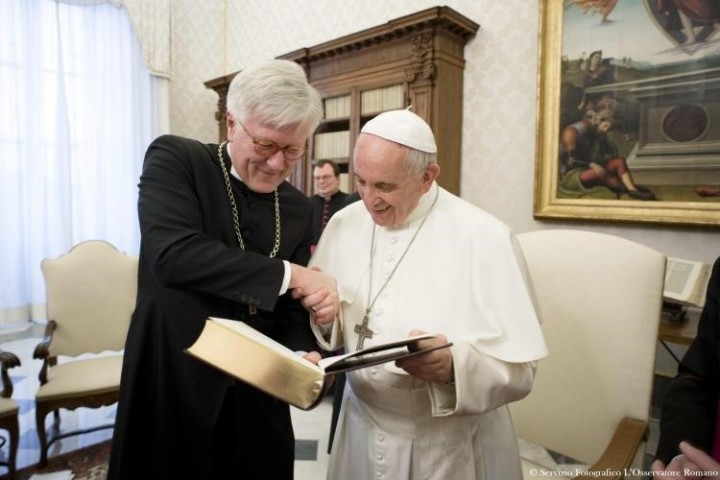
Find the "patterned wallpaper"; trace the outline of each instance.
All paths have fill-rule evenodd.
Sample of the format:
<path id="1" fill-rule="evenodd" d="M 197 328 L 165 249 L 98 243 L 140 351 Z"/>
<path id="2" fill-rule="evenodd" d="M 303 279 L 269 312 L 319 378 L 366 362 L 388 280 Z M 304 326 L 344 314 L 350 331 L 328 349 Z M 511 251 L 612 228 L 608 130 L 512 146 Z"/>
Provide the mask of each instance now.
<path id="1" fill-rule="evenodd" d="M 214 118 L 217 99 L 215 92 L 205 87 L 203 82 L 225 74 L 222 63 L 223 27 L 222 1 L 218 0 L 206 0 L 202 2 L 191 0 L 172 0 L 172 67 L 173 71 L 170 89 L 170 121 L 172 133 L 191 137 L 208 142 L 217 140 L 217 128 Z"/>
<path id="2" fill-rule="evenodd" d="M 619 235 L 648 245 L 668 255 L 712 262 L 720 253 L 720 232 L 712 230 L 589 223 L 536 222 L 532 216 L 537 91 L 538 0 L 449 0 L 439 3 L 428 0 L 268 0 L 173 0 L 173 80 L 171 88 L 171 123 L 173 132 L 213 142 L 218 134 L 214 116 L 217 98 L 214 92 L 205 88 L 202 82 L 302 47 L 307 47 L 380 24 L 395 18 L 437 5 L 447 5 L 480 24 L 478 35 L 466 45 L 462 162 L 463 174 L 461 188 L 463 198 L 487 210 L 507 223 L 517 232 L 548 228 L 581 228 Z"/>

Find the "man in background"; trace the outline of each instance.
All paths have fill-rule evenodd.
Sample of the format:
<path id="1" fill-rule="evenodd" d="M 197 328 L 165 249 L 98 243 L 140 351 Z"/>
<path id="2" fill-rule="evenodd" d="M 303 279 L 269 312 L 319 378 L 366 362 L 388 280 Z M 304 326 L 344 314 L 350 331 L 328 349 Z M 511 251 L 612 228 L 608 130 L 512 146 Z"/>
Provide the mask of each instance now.
<path id="1" fill-rule="evenodd" d="M 316 163 L 313 172 L 313 176 L 316 193 L 311 198 L 313 209 L 313 218 L 312 222 L 314 233 L 313 251 L 328 221 L 335 213 L 349 204 L 353 200 L 359 199 L 359 197 L 351 198 L 357 194 L 349 195 L 339 189 L 340 181 L 340 171 L 338 165 L 331 160 L 323 159 Z M 328 454 L 332 446 L 335 431 L 345 382 L 345 374 L 338 374 L 331 388 L 331 392 L 334 397 L 328 446 Z M 343 349 L 341 348 L 330 354 L 338 355 L 343 353 Z"/>
<path id="2" fill-rule="evenodd" d="M 345 200 L 348 195 L 339 189 L 340 183 L 340 171 L 338 165 L 331 160 L 324 159 L 317 162 L 313 170 L 313 176 L 316 193 L 311 198 L 313 209 L 313 216 L 314 240 L 313 245 L 316 245 L 329 219 L 338 211 L 345 206 Z"/>

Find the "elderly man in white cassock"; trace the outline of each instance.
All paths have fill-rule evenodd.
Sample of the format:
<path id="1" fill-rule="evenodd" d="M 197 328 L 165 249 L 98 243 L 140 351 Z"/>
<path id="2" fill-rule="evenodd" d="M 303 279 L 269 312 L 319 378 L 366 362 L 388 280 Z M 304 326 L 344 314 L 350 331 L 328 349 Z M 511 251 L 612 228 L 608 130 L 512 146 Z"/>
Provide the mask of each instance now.
<path id="1" fill-rule="evenodd" d="M 330 351 L 343 345 L 348 352 L 423 332 L 441 334 L 435 339 L 422 341 L 427 345 L 451 341 L 454 346 L 394 363 L 349 372 L 328 471 L 327 479 L 390 479 L 509 480 L 522 478 L 517 442 L 506 404 L 524 398 L 532 388 L 537 360 L 547 354 L 523 257 L 512 231 L 495 217 L 442 189 L 435 180 L 441 170 L 436 162 L 436 143 L 430 127 L 417 115 L 406 109 L 382 113 L 364 125 L 354 150 L 353 171 L 361 199 L 332 216 L 310 264 L 336 277 L 341 303 L 340 315 L 331 327 L 313 326 L 319 342 Z"/>

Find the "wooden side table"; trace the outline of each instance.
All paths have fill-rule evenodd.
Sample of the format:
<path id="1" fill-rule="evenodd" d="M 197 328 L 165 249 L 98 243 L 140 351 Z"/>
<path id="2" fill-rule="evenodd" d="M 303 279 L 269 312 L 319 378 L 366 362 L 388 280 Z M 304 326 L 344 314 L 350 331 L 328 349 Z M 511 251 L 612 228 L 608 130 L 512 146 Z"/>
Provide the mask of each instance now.
<path id="1" fill-rule="evenodd" d="M 660 324 L 658 338 L 661 344 L 679 364 L 680 360 L 667 344 L 672 343 L 688 346 L 692 343 L 696 336 L 697 332 L 700 314 L 700 310 L 696 309 L 687 309 L 685 314 L 681 320 L 671 320 L 669 315 L 663 314 Z"/>

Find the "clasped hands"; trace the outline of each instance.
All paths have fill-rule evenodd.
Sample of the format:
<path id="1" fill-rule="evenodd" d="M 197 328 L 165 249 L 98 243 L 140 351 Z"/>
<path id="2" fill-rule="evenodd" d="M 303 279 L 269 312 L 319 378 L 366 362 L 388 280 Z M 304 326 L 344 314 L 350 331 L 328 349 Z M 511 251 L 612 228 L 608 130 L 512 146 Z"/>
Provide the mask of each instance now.
<path id="1" fill-rule="evenodd" d="M 304 307 L 309 310 L 315 322 L 319 325 L 328 325 L 332 323 L 338 314 L 340 306 L 336 280 L 330 275 L 321 271 L 316 267 L 308 268 L 292 264 L 291 269 L 290 289 L 292 297 L 300 300 Z"/>
<path id="2" fill-rule="evenodd" d="M 291 295 L 296 299 L 300 299 L 302 304 L 309 310 L 317 325 L 329 325 L 335 320 L 340 308 L 339 297 L 335 278 L 321 271 L 317 267 L 307 268 L 293 264 L 290 283 Z M 396 366 L 403 369 L 409 374 L 427 382 L 448 383 L 454 381 L 453 361 L 450 349 L 444 348 L 426 354 L 410 357 L 396 361 Z M 447 343 L 446 337 L 442 335 L 433 338 L 418 341 L 417 348 L 426 348 Z M 419 330 L 412 330 L 409 335 L 412 336 L 426 333 Z M 319 356 L 316 351 L 310 353 Z"/>

